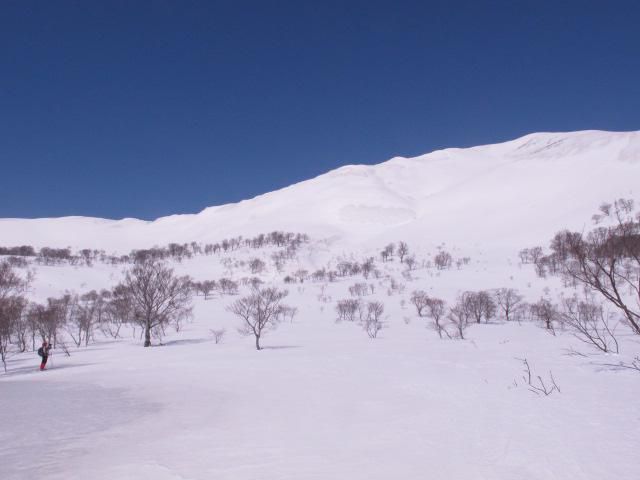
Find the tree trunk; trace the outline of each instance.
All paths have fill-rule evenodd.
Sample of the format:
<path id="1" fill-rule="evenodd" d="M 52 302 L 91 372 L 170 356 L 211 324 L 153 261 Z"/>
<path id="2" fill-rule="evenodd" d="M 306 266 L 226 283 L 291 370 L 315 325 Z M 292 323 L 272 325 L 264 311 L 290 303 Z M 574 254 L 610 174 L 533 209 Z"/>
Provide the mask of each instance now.
<path id="1" fill-rule="evenodd" d="M 261 350 L 260 343 L 259 345 L 260 338 L 257 334 L 255 337 L 255 342 L 256 348 L 257 350 Z"/>
<path id="2" fill-rule="evenodd" d="M 145 336 L 144 347 L 150 347 L 151 345 L 151 331 L 150 324 L 147 322 L 145 325 Z"/>

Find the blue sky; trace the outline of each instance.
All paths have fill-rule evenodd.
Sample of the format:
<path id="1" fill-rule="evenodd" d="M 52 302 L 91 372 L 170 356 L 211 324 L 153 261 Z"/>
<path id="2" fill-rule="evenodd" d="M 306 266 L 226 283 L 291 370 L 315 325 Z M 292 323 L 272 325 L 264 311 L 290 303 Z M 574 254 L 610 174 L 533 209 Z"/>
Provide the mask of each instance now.
<path id="1" fill-rule="evenodd" d="M 562 131 L 586 129 L 640 130 L 640 4 L 630 1 L 403 1 L 259 1 L 48 1 L 4 0 L 0 8 L 0 217 L 35 217 L 73 215 L 152 218 L 173 213 L 196 212 L 205 207 L 244 199 L 321 174 L 344 164 L 381 162 L 395 155 L 413 156 L 443 147 L 495 143 L 536 131 Z"/>

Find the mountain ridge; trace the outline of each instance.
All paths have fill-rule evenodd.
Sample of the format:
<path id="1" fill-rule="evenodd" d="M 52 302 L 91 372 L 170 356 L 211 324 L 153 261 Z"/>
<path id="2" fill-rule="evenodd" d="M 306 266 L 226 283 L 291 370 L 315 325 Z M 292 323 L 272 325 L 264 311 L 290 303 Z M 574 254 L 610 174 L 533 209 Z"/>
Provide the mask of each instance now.
<path id="1" fill-rule="evenodd" d="M 165 216 L 151 221 L 127 218 L 117 220 L 80 216 L 28 219 L 0 219 L 0 244 L 31 244 L 35 246 L 69 246 L 123 250 L 173 242 L 218 240 L 226 236 L 246 235 L 279 229 L 293 230 L 323 237 L 336 236 L 355 243 L 403 234 L 413 238 L 431 230 L 429 223 L 442 232 L 442 239 L 447 241 L 464 240 L 470 236 L 462 229 L 451 229 L 452 224 L 458 222 L 467 224 L 483 216 L 495 217 L 501 203 L 522 203 L 522 214 L 556 216 L 558 221 L 547 222 L 549 228 L 534 222 L 530 231 L 548 234 L 569 217 L 575 219 L 596 209 L 600 202 L 636 194 L 634 178 L 640 178 L 640 131 L 620 132 L 588 130 L 575 132 L 549 132 L 533 133 L 507 142 L 464 148 L 446 148 L 415 157 L 396 157 L 375 165 L 346 165 L 304 181 L 239 202 L 208 207 L 197 213 Z M 523 227 L 515 214 L 504 211 L 501 222 L 510 222 L 520 231 Z M 491 232 L 476 228 L 477 240 L 489 240 Z M 503 238 L 507 233 L 494 226 L 493 232 Z"/>

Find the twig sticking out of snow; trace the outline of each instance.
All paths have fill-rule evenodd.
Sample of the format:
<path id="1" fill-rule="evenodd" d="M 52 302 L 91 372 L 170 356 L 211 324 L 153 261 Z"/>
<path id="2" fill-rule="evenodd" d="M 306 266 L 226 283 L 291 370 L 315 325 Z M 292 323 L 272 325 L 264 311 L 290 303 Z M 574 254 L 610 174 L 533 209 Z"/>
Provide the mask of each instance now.
<path id="1" fill-rule="evenodd" d="M 619 363 L 615 364 L 610 364 L 606 363 L 601 365 L 611 367 L 617 369 L 629 369 L 634 370 L 640 372 L 640 356 L 636 356 L 631 362 L 624 362 L 620 361 Z"/>
<path id="2" fill-rule="evenodd" d="M 531 371 L 531 368 L 526 358 L 516 358 L 525 365 L 524 374 L 522 377 L 523 381 L 527 384 L 529 391 L 537 395 L 549 396 L 555 391 L 561 394 L 560 388 L 558 387 L 551 371 L 549 373 L 550 380 L 545 383 L 541 376 L 537 375 L 535 377 L 539 382 L 535 383 L 533 378 L 534 376 Z"/>

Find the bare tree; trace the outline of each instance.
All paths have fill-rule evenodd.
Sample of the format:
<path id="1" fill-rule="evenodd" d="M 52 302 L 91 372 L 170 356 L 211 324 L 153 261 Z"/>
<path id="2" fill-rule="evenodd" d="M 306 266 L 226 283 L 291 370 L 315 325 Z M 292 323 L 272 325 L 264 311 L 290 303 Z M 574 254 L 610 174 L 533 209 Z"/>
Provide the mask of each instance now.
<path id="1" fill-rule="evenodd" d="M 27 306 L 29 302 L 25 302 L 25 307 L 21 315 L 15 319 L 13 327 L 13 332 L 15 336 L 18 348 L 21 353 L 27 351 L 29 335 L 32 330 L 32 325 L 26 312 L 28 311 Z"/>
<path id="2" fill-rule="evenodd" d="M 384 262 L 388 261 L 394 254 L 395 249 L 395 245 L 393 243 L 389 243 L 381 252 L 381 257 L 383 261 Z"/>
<path id="3" fill-rule="evenodd" d="M 369 294 L 369 288 L 368 284 L 363 282 L 359 282 L 349 287 L 349 291 L 351 295 L 351 296 L 358 297 L 365 296 Z"/>
<path id="4" fill-rule="evenodd" d="M 344 300 L 338 300 L 336 307 L 336 311 L 338 314 L 338 321 L 354 321 L 356 318 L 356 314 L 359 314 L 361 310 L 361 303 L 359 299 L 346 299 Z"/>
<path id="5" fill-rule="evenodd" d="M 451 338 L 449 334 L 442 323 L 442 319 L 444 318 L 446 310 L 446 303 L 444 300 L 437 298 L 429 297 L 427 300 L 427 316 L 432 319 L 434 324 L 434 328 L 437 332 L 440 338 L 444 337 L 443 336 L 443 331 L 447 336 L 449 338 Z"/>
<path id="6" fill-rule="evenodd" d="M 215 280 L 206 280 L 200 283 L 199 284 L 199 289 L 202 293 L 204 295 L 204 299 L 207 300 L 212 293 L 217 287 L 217 284 Z"/>
<path id="7" fill-rule="evenodd" d="M 434 263 L 437 269 L 442 270 L 450 268 L 453 260 L 451 254 L 445 251 L 440 251 L 434 258 Z"/>
<path id="8" fill-rule="evenodd" d="M 27 286 L 28 281 L 15 273 L 14 269 L 9 262 L 3 260 L 0 264 L 0 299 L 21 294 Z"/>
<path id="9" fill-rule="evenodd" d="M 122 284 L 117 286 L 112 290 L 111 295 L 105 307 L 105 321 L 103 324 L 103 333 L 107 334 L 114 338 L 118 338 L 123 324 L 132 320 L 134 316 L 134 308 L 131 297 L 127 293 L 126 287 Z"/>
<path id="10" fill-rule="evenodd" d="M 298 269 L 294 274 L 295 278 L 301 283 L 302 283 L 308 278 L 309 274 L 308 270 L 302 269 Z"/>
<path id="11" fill-rule="evenodd" d="M 417 261 L 414 255 L 407 256 L 405 263 L 406 264 L 409 271 L 411 271 L 415 270 L 417 263 Z"/>
<path id="12" fill-rule="evenodd" d="M 538 302 L 531 304 L 530 308 L 532 316 L 542 322 L 547 330 L 551 333 L 555 335 L 554 322 L 559 319 L 559 312 L 556 304 L 545 298 L 541 298 Z"/>
<path id="13" fill-rule="evenodd" d="M 319 269 L 314 272 L 311 276 L 312 280 L 315 282 L 320 282 L 325 280 L 327 276 L 327 270 L 323 268 L 324 269 Z"/>
<path id="14" fill-rule="evenodd" d="M 279 290 L 275 288 L 253 288 L 249 296 L 244 297 L 236 301 L 228 307 L 229 311 L 243 320 L 243 324 L 239 331 L 242 335 L 254 335 L 256 349 L 261 351 L 260 341 L 261 337 L 268 331 L 276 328 L 281 319 L 283 311 L 283 306 L 281 302 L 289 293 L 285 290 Z"/>
<path id="15" fill-rule="evenodd" d="M 297 307 L 293 307 L 285 305 L 281 305 L 281 314 L 282 318 L 289 321 L 289 323 L 292 323 L 294 319 L 298 312 L 298 311 Z"/>
<path id="16" fill-rule="evenodd" d="M 430 317 L 434 322 L 434 328 L 437 332 L 441 339 L 443 331 L 448 337 L 450 336 L 442 324 L 442 320 L 445 315 L 445 308 L 446 304 L 442 299 L 429 297 L 426 292 L 419 290 L 412 292 L 410 301 L 416 308 L 417 312 L 420 317 Z"/>
<path id="17" fill-rule="evenodd" d="M 286 257 L 285 252 L 279 251 L 272 254 L 271 258 L 276 269 L 279 273 L 282 273 L 287 260 Z"/>
<path id="18" fill-rule="evenodd" d="M 488 291 L 480 291 L 478 292 L 466 292 L 462 295 L 462 299 L 468 312 L 473 316 L 477 323 L 481 323 L 482 318 L 484 318 L 486 323 L 495 315 L 496 305 Z"/>
<path id="19" fill-rule="evenodd" d="M 249 267 L 251 271 L 252 274 L 258 274 L 263 272 L 266 267 L 266 263 L 260 259 L 258 258 L 254 258 L 249 261 Z"/>
<path id="20" fill-rule="evenodd" d="M 337 273 L 338 275 L 343 277 L 346 276 L 352 276 L 361 273 L 361 265 L 357 262 L 345 261 L 341 261 L 336 265 Z"/>
<path id="21" fill-rule="evenodd" d="M 597 223 L 602 225 L 585 234 L 577 232 L 564 231 L 557 233 L 551 244 L 552 252 L 547 258 L 547 263 L 555 265 L 560 275 L 569 280 L 586 286 L 596 292 L 622 312 L 626 320 L 636 334 L 640 334 L 640 215 L 634 216 L 634 204 L 632 200 L 620 199 L 611 204 L 602 204 L 599 215 L 593 216 Z"/>
<path id="22" fill-rule="evenodd" d="M 221 343 L 226 332 L 226 330 L 224 329 L 211 329 L 210 331 L 213 337 L 215 344 L 217 344 Z"/>
<path id="23" fill-rule="evenodd" d="M 605 311 L 602 304 L 596 303 L 593 299 L 588 297 L 582 300 L 574 297 L 563 300 L 563 310 L 560 315 L 563 321 L 571 330 L 574 336 L 582 342 L 592 346 L 605 353 L 619 353 L 619 345 L 615 335 L 616 325 L 611 325 L 611 317 L 609 313 Z"/>
<path id="24" fill-rule="evenodd" d="M 81 346 L 83 337 L 83 333 L 87 322 L 87 314 L 86 310 L 80 313 L 78 296 L 75 294 L 67 294 L 60 299 L 56 299 L 57 306 L 60 312 L 60 316 L 65 318 L 61 323 L 77 347 Z"/>
<path id="25" fill-rule="evenodd" d="M 398 245 L 397 253 L 400 259 L 401 264 L 402 263 L 404 262 L 404 258 L 408 255 L 409 251 L 409 248 L 406 242 L 402 241 L 400 241 Z"/>
<path id="26" fill-rule="evenodd" d="M 400 282 L 396 281 L 396 279 L 392 277 L 389 277 L 389 286 L 387 290 L 387 295 L 391 296 L 398 293 L 403 293 L 405 289 L 405 284 L 404 284 Z"/>
<path id="27" fill-rule="evenodd" d="M 30 303 L 27 313 L 29 322 L 33 327 L 32 339 L 33 345 L 35 349 L 35 336 L 38 335 L 42 341 L 47 341 L 52 344 L 55 349 L 57 345 L 59 331 L 69 320 L 68 311 L 68 304 L 70 295 L 66 295 L 60 298 L 48 298 L 46 304 L 42 304 Z"/>
<path id="28" fill-rule="evenodd" d="M 539 262 L 543 255 L 543 251 L 542 247 L 538 246 L 529 249 L 529 257 L 530 263 L 536 264 Z"/>
<path id="29" fill-rule="evenodd" d="M 190 279 L 186 277 L 177 277 L 173 270 L 160 261 L 154 260 L 148 260 L 136 264 L 132 269 L 126 272 L 124 281 L 121 287 L 128 297 L 133 310 L 133 320 L 144 329 L 144 347 L 151 347 L 151 334 L 161 336 L 165 326 L 172 323 L 177 324 L 191 315 L 191 296 Z"/>
<path id="30" fill-rule="evenodd" d="M 369 277 L 375 270 L 374 258 L 373 257 L 369 257 L 362 263 L 361 268 L 361 272 L 365 279 L 368 279 Z"/>
<path id="31" fill-rule="evenodd" d="M 423 317 L 425 313 L 425 309 L 427 308 L 429 300 L 427 293 L 421 290 L 418 290 L 413 292 L 410 298 L 410 302 L 414 305 L 417 311 L 418 316 Z"/>
<path id="32" fill-rule="evenodd" d="M 87 347 L 93 335 L 95 326 L 100 325 L 104 315 L 105 303 L 103 297 L 94 290 L 79 296 L 67 296 L 63 297 L 60 307 L 65 309 L 65 315 L 72 323 L 69 327 L 75 327 L 77 335 L 74 333 L 73 328 L 68 331 L 78 347 L 84 342 Z"/>
<path id="33" fill-rule="evenodd" d="M 493 291 L 498 305 L 504 314 L 507 321 L 512 321 L 515 312 L 523 299 L 523 296 L 518 293 L 517 290 L 510 288 L 500 288 Z"/>
<path id="34" fill-rule="evenodd" d="M 526 248 L 521 250 L 520 250 L 518 254 L 521 262 L 523 264 L 531 263 L 530 260 L 530 249 Z"/>
<path id="35" fill-rule="evenodd" d="M 21 316 L 26 304 L 25 300 L 21 295 L 27 287 L 28 281 L 17 275 L 9 262 L 4 261 L 0 263 L 0 356 L 6 372 L 6 361 L 10 340 L 16 324 Z"/>
<path id="36" fill-rule="evenodd" d="M 471 314 L 468 303 L 461 295 L 457 300 L 455 305 L 450 308 L 447 317 L 450 322 L 454 327 L 457 333 L 457 337 L 464 340 L 464 333 L 468 325 Z"/>
<path id="37" fill-rule="evenodd" d="M 384 306 L 382 302 L 375 301 L 371 302 L 368 302 L 367 307 L 366 315 L 363 321 L 363 328 L 367 333 L 370 338 L 375 339 L 382 328 L 383 328 L 382 315 L 384 311 Z"/>
<path id="38" fill-rule="evenodd" d="M 2 361 L 5 373 L 7 370 L 7 358 L 9 351 L 9 344 L 16 325 L 22 315 L 27 302 L 22 296 L 7 296 L 0 299 L 0 360 Z"/>
<path id="39" fill-rule="evenodd" d="M 226 278 L 221 278 L 217 284 L 219 290 L 221 294 L 234 295 L 238 293 L 239 288 L 238 283 L 230 279 Z"/>

